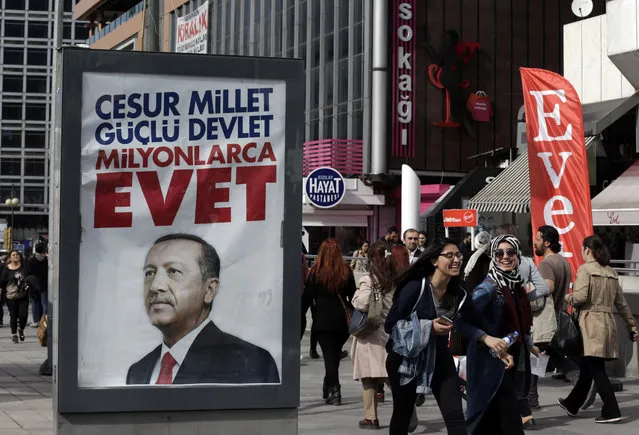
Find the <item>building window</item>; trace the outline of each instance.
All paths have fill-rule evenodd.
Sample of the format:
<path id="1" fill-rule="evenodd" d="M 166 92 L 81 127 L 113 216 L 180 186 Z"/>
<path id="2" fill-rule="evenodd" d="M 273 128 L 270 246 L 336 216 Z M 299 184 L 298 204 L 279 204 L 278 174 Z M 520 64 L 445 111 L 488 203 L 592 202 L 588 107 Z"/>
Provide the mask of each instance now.
<path id="1" fill-rule="evenodd" d="M 2 119 L 7 120 L 22 120 L 22 103 L 10 103 L 4 102 L 2 105 Z"/>
<path id="2" fill-rule="evenodd" d="M 45 149 L 47 141 L 46 140 L 46 136 L 45 132 L 25 131 L 25 148 L 30 148 Z"/>
<path id="3" fill-rule="evenodd" d="M 49 11 L 49 0 L 29 0 L 29 10 L 32 11 Z"/>
<path id="4" fill-rule="evenodd" d="M 135 50 L 135 45 L 137 40 L 137 36 L 135 36 L 115 47 L 114 46 L 114 50 L 128 51 L 132 51 Z"/>
<path id="5" fill-rule="evenodd" d="M 64 0 L 64 12 L 72 12 L 73 10 L 73 0 Z"/>
<path id="6" fill-rule="evenodd" d="M 2 76 L 2 92 L 10 92 L 19 93 L 23 92 L 23 76 L 7 75 Z"/>
<path id="7" fill-rule="evenodd" d="M 3 51 L 4 55 L 4 64 L 9 65 L 24 65 L 24 52 L 23 48 L 4 47 Z"/>
<path id="8" fill-rule="evenodd" d="M 3 130 L 0 137 L 0 148 L 21 148 L 21 143 L 22 133 L 21 131 L 7 130 Z"/>
<path id="9" fill-rule="evenodd" d="M 41 76 L 27 76 L 26 91 L 28 93 L 40 93 L 45 94 L 47 91 L 47 77 Z"/>
<path id="10" fill-rule="evenodd" d="M 20 171 L 21 161 L 19 158 L 0 158 L 0 175 L 5 176 L 19 176 L 21 175 Z"/>
<path id="11" fill-rule="evenodd" d="M 40 104 L 26 103 L 25 119 L 28 121 L 46 121 L 46 105 Z"/>
<path id="12" fill-rule="evenodd" d="M 44 177 L 45 173 L 45 159 L 34 159 L 26 158 L 25 161 L 25 166 L 24 175 L 27 176 Z"/>
<path id="13" fill-rule="evenodd" d="M 64 24 L 63 25 L 63 39 L 68 40 L 72 39 L 72 27 L 70 23 L 66 23 Z"/>
<path id="14" fill-rule="evenodd" d="M 10 10 L 25 10 L 25 5 L 26 1 L 24 0 L 5 0 L 5 9 Z"/>
<path id="15" fill-rule="evenodd" d="M 48 66 L 47 57 L 47 49 L 27 49 L 27 64 L 31 66 Z"/>
<path id="16" fill-rule="evenodd" d="M 34 186 L 24 186 L 24 194 L 23 203 L 28 204 L 44 204 L 44 187 Z"/>
<path id="17" fill-rule="evenodd" d="M 28 38 L 35 38 L 48 39 L 49 37 L 48 22 L 42 21 L 30 21 L 28 24 Z"/>
<path id="18" fill-rule="evenodd" d="M 24 38 L 24 23 L 20 21 L 11 21 L 7 20 L 5 23 L 4 37 L 9 37 Z"/>
<path id="19" fill-rule="evenodd" d="M 76 23 L 75 26 L 75 40 L 84 40 L 88 39 L 89 35 L 89 30 L 87 26 L 87 25 L 80 23 Z"/>

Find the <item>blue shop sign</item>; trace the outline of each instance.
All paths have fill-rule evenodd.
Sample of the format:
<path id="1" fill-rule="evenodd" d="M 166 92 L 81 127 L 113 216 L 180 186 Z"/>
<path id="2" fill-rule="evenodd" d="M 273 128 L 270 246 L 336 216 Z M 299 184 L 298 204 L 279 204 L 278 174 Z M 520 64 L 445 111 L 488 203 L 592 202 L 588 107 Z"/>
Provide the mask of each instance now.
<path id="1" fill-rule="evenodd" d="M 336 170 L 329 167 L 321 167 L 312 171 L 308 176 L 305 183 L 305 193 L 311 204 L 319 208 L 330 208 L 336 206 L 343 199 L 345 192 L 344 177 Z"/>

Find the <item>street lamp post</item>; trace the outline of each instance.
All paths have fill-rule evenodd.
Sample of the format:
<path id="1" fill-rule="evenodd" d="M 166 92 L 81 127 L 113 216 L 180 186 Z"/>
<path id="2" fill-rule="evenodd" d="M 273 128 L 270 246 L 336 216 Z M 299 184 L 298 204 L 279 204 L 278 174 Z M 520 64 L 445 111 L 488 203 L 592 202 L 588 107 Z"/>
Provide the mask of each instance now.
<path id="1" fill-rule="evenodd" d="M 10 226 L 13 231 L 14 223 L 14 215 L 15 207 L 19 205 L 20 203 L 20 199 L 15 196 L 15 192 L 13 184 L 12 186 L 11 197 L 6 199 L 5 204 L 10 207 L 11 207 L 11 224 Z M 7 249 L 11 249 L 10 247 Z"/>

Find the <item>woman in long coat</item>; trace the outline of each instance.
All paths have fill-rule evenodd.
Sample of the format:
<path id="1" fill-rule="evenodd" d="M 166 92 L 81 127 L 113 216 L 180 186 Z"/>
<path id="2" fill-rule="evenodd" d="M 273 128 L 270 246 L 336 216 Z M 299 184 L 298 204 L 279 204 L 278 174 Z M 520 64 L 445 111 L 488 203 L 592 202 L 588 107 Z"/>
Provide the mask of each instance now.
<path id="1" fill-rule="evenodd" d="M 368 312 L 370 295 L 374 288 L 382 294 L 382 322 L 379 328 L 364 338 L 354 338 L 352 343 L 351 354 L 353 362 L 353 379 L 362 381 L 364 410 L 364 420 L 359 422 L 359 427 L 363 429 L 379 429 L 379 422 L 377 414 L 378 399 L 376 395 L 377 390 L 386 382 L 388 377 L 385 365 L 387 354 L 385 347 L 388 340 L 388 334 L 384 331 L 383 324 L 392 305 L 395 286 L 394 280 L 409 266 L 409 259 L 407 250 L 399 246 L 391 247 L 386 241 L 377 241 L 370 249 L 371 273 L 360 278 L 358 289 L 352 300 L 353 305 L 357 310 Z"/>
<path id="2" fill-rule="evenodd" d="M 601 415 L 594 420 L 598 423 L 613 423 L 621 420 L 621 415 L 615 395 L 605 370 L 605 361 L 618 359 L 616 322 L 613 313 L 613 305 L 627 325 L 629 336 L 632 341 L 637 341 L 637 325 L 630 309 L 626 302 L 616 272 L 609 266 L 611 254 L 598 236 L 591 236 L 584 239 L 582 253 L 585 263 L 578 270 L 572 293 L 565 296 L 566 302 L 579 310 L 579 325 L 583 336 L 584 356 L 579 361 L 580 372 L 578 380 L 570 394 L 564 399 L 558 399 L 558 403 L 570 417 L 575 417 L 586 399 L 593 380 L 603 403 Z"/>

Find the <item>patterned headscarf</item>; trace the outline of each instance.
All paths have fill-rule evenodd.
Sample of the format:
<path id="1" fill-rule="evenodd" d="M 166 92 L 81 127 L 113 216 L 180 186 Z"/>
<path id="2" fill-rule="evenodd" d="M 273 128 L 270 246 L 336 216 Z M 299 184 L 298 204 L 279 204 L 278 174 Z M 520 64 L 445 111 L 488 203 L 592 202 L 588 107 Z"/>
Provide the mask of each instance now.
<path id="1" fill-rule="evenodd" d="M 499 235 L 492 240 L 490 254 L 492 260 L 489 272 L 489 276 L 493 278 L 501 287 L 509 287 L 512 293 L 519 286 L 523 285 L 523 281 L 520 275 L 518 266 L 511 271 L 504 271 L 496 260 L 495 253 L 501 243 L 509 243 L 517 252 L 518 264 L 521 264 L 521 255 L 522 255 L 519 241 L 515 236 L 509 235 Z"/>

